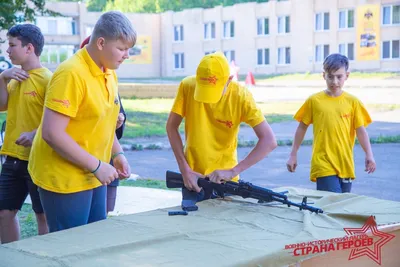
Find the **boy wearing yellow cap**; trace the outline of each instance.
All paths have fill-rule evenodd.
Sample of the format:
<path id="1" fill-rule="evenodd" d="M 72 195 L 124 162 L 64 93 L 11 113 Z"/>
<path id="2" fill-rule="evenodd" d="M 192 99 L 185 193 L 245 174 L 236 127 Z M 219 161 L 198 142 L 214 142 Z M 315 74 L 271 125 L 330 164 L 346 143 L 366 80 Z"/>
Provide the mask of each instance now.
<path id="1" fill-rule="evenodd" d="M 190 190 L 200 192 L 197 182 L 197 178 L 208 176 L 212 182 L 219 183 L 225 181 L 237 181 L 239 174 L 258 162 L 270 153 L 277 145 L 273 132 L 264 117 L 261 111 L 257 106 L 250 92 L 232 79 L 228 62 L 223 53 L 217 52 L 204 56 L 197 69 L 196 75 L 184 78 L 181 82 L 166 126 L 169 140 L 184 180 L 185 187 Z M 246 123 L 253 128 L 259 140 L 257 144 L 244 160 L 238 163 L 237 156 L 237 137 L 241 122 Z M 178 129 L 184 117 L 185 119 L 185 149 L 183 145 Z"/>

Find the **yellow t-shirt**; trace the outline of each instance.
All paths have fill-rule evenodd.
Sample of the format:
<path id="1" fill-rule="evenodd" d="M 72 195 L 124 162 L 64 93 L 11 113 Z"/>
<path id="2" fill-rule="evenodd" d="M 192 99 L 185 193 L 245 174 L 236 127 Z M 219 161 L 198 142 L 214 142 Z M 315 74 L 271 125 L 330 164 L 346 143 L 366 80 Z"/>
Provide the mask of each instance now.
<path id="1" fill-rule="evenodd" d="M 117 118 L 120 108 L 117 90 L 117 78 L 114 70 L 102 71 L 92 59 L 84 47 L 70 58 L 62 63 L 55 72 L 49 84 L 46 94 L 45 107 L 70 117 L 70 121 L 65 130 L 77 144 L 93 156 L 105 162 L 110 162 L 111 153 L 115 132 Z M 33 146 L 29 161 L 28 169 L 35 184 L 49 191 L 60 193 L 72 193 L 92 189 L 102 185 L 89 170 L 82 169 L 62 157 L 42 139 L 42 127 L 39 127 Z"/>
<path id="2" fill-rule="evenodd" d="M 185 118 L 185 157 L 190 167 L 196 172 L 206 175 L 217 169 L 227 169 L 232 168 L 237 165 L 237 137 L 241 122 L 244 122 L 254 127 L 265 120 L 261 110 L 257 108 L 256 104 L 250 92 L 245 88 L 233 81 L 229 85 L 227 91 L 222 97 L 220 101 L 214 104 L 209 104 L 198 102 L 194 100 L 195 76 L 186 77 L 181 83 L 171 111 Z M 237 181 L 239 177 L 235 177 L 232 181 Z"/>
<path id="3" fill-rule="evenodd" d="M 15 144 L 15 142 L 23 132 L 30 132 L 38 128 L 40 123 L 43 112 L 43 108 L 45 96 L 46 87 L 52 76 L 52 72 L 46 68 L 42 67 L 28 71 L 30 77 L 22 82 L 17 81 L 13 79 L 7 84 L 8 98 L 8 105 L 6 123 L 6 127 L 4 143 L 1 149 L 1 154 L 10 156 L 27 161 L 32 147 L 26 147 Z"/>
<path id="4" fill-rule="evenodd" d="M 314 135 L 310 177 L 311 181 L 315 182 L 318 177 L 336 175 L 342 178 L 355 178 L 353 150 L 356 134 L 356 129 L 362 126 L 367 127 L 372 121 L 365 107 L 356 97 L 344 92 L 338 97 L 331 97 L 323 91 L 310 96 L 294 116 L 297 121 L 305 123 L 307 125 L 313 124 L 313 137 Z"/>

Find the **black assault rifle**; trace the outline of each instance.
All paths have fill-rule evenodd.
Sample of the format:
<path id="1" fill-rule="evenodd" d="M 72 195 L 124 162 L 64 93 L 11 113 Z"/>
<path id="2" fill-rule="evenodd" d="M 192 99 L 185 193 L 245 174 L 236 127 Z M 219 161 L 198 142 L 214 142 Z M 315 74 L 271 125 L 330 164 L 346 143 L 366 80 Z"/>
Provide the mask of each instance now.
<path id="1" fill-rule="evenodd" d="M 205 189 L 211 189 L 216 192 L 218 196 L 223 198 L 227 194 L 240 196 L 243 198 L 251 198 L 259 200 L 259 203 L 276 201 L 288 205 L 288 207 L 293 206 L 297 207 L 301 210 L 308 210 L 312 212 L 319 213 L 323 213 L 323 210 L 312 206 L 307 205 L 307 197 L 304 197 L 301 204 L 292 202 L 288 200 L 287 196 L 283 193 L 278 193 L 271 190 L 254 185 L 249 182 L 245 182 L 240 179 L 238 183 L 229 181 L 221 184 L 213 183 L 207 178 L 198 178 L 198 186 Z M 168 188 L 180 188 L 184 187 L 183 178 L 181 174 L 176 172 L 168 171 L 166 173 L 166 184 Z"/>

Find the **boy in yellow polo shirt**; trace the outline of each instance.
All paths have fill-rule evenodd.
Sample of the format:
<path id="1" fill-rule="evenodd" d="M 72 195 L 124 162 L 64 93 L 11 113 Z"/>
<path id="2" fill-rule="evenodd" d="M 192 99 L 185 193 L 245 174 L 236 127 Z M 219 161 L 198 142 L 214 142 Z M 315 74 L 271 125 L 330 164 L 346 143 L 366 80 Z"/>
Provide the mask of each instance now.
<path id="1" fill-rule="evenodd" d="M 261 111 L 257 106 L 250 92 L 232 79 L 228 62 L 223 53 L 217 52 L 204 56 L 197 69 L 196 75 L 187 77 L 181 82 L 166 126 L 169 140 L 184 180 L 184 184 L 187 189 L 183 188 L 183 196 L 189 190 L 199 192 L 198 201 L 209 198 L 211 192 L 201 191 L 197 184 L 197 178 L 207 176 L 212 181 L 218 183 L 232 180 L 237 182 L 240 173 L 252 166 L 269 154 L 277 145 L 273 132 L 264 117 Z M 241 122 L 246 123 L 253 128 L 259 139 L 258 143 L 245 159 L 238 163 L 237 156 L 237 137 Z M 186 139 L 185 150 L 178 130 L 183 118 L 185 118 L 185 135 Z"/>
<path id="2" fill-rule="evenodd" d="M 352 182 L 355 178 L 353 151 L 356 135 L 366 155 L 365 160 L 365 171 L 371 173 L 375 171 L 376 165 L 373 155 L 368 135 L 365 129 L 372 121 L 365 107 L 357 98 L 342 90 L 342 88 L 349 75 L 348 69 L 349 65 L 347 57 L 339 54 L 331 54 L 325 60 L 323 66 L 324 69 L 323 76 L 326 81 L 327 89 L 309 97 L 294 117 L 299 123 L 294 139 L 292 151 L 289 159 L 287 163 L 287 167 L 290 172 L 294 172 L 297 165 L 297 152 L 304 138 L 306 132 L 309 125 L 313 123 L 313 133 L 314 137 L 310 176 L 310 180 L 317 183 L 317 190 L 329 191 L 339 193 L 345 193 L 351 191 Z"/>
<path id="3" fill-rule="evenodd" d="M 46 95 L 44 113 L 42 123 L 35 138 L 28 168 L 34 182 L 39 188 L 39 192 L 47 219 L 50 232 L 53 232 L 78 226 L 101 220 L 106 218 L 106 186 L 118 178 L 125 178 L 130 176 L 130 168 L 115 134 L 117 118 L 120 110 L 117 88 L 117 79 L 115 71 L 125 59 L 129 57 L 128 50 L 136 43 L 136 33 L 127 17 L 120 12 L 113 11 L 104 13 L 96 23 L 88 45 L 81 49 L 57 68 L 49 84 Z M 112 158 L 114 166 L 108 164 Z"/>
<path id="4" fill-rule="evenodd" d="M 19 225 L 16 215 L 21 208 L 29 192 L 32 203 L 32 208 L 35 213 L 38 225 L 38 235 L 48 234 L 46 220 L 36 186 L 32 181 L 27 169 L 31 146 L 42 116 L 46 87 L 52 75 L 51 71 L 41 66 L 39 58 L 44 46 L 44 38 L 39 28 L 31 24 L 22 24 L 11 27 L 7 33 L 9 45 L 7 51 L 13 64 L 22 66 L 19 68 L 13 68 L 6 70 L 0 74 L 0 111 L 7 111 L 6 127 L 4 143 L 1 150 L 1 154 L 6 155 L 6 160 L 2 166 L 0 178 L 0 237 L 2 244 L 18 240 L 20 236 Z"/>

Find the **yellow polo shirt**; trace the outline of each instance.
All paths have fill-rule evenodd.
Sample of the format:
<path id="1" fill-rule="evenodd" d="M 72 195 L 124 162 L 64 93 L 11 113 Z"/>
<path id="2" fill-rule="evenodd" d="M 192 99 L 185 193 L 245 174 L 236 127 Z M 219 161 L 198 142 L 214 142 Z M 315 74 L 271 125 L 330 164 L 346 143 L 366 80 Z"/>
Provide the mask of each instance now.
<path id="1" fill-rule="evenodd" d="M 46 87 L 52 76 L 52 72 L 46 68 L 42 67 L 28 71 L 29 75 L 29 78 L 21 82 L 12 79 L 7 85 L 8 97 L 8 105 L 6 123 L 6 128 L 4 142 L 0 153 L 6 155 L 27 161 L 32 147 L 25 147 L 14 143 L 20 136 L 23 132 L 30 132 L 38 128 L 42 116 Z"/>
<path id="2" fill-rule="evenodd" d="M 102 71 L 92 59 L 84 47 L 70 58 L 62 63 L 55 72 L 48 87 L 45 100 L 45 107 L 70 117 L 70 121 L 65 130 L 82 148 L 95 157 L 105 162 L 110 162 L 111 153 L 115 132 L 117 118 L 120 108 L 117 91 L 117 78 L 114 70 Z M 35 184 L 49 191 L 60 193 L 72 193 L 92 189 L 102 185 L 97 178 L 88 170 L 80 168 L 62 157 L 42 139 L 42 127 L 40 127 L 35 138 L 29 161 L 28 169 Z"/>
<path id="3" fill-rule="evenodd" d="M 309 97 L 295 115 L 294 117 L 297 121 L 302 122 L 307 125 L 313 123 L 313 137 L 314 137 L 311 163 L 310 180 L 315 182 L 317 178 L 332 175 L 336 175 L 342 178 L 355 178 L 355 174 L 353 152 L 356 134 L 356 129 L 362 126 L 367 127 L 372 121 L 365 107 L 357 98 L 344 91 L 339 97 L 331 97 L 323 91 Z"/>
<path id="4" fill-rule="evenodd" d="M 194 98 L 195 81 L 195 76 L 191 76 L 184 79 L 179 86 L 178 92 L 171 111 L 185 118 L 185 157 L 190 167 L 196 172 L 206 175 L 218 169 L 230 169 L 237 165 L 237 137 L 241 122 L 247 123 L 249 126 L 254 127 L 266 120 L 261 111 L 257 106 L 250 92 L 244 87 L 233 81 L 229 84 L 228 89 L 219 102 L 213 104 L 197 102 Z M 233 181 L 238 181 L 238 177 L 234 177 Z"/>

